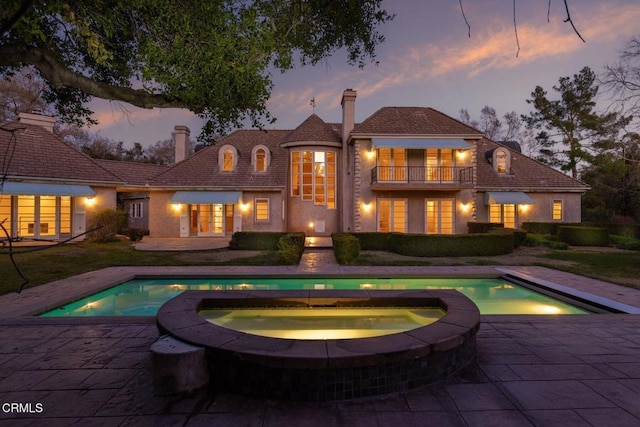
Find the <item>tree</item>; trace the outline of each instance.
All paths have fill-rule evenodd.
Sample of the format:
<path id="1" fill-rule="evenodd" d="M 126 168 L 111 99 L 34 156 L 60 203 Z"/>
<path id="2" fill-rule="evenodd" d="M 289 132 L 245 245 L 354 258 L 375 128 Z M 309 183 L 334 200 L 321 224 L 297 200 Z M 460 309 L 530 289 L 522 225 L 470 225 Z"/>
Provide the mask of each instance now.
<path id="1" fill-rule="evenodd" d="M 605 88 L 609 90 L 612 94 L 621 111 L 640 117 L 640 37 L 633 37 L 627 42 L 625 47 L 621 53 L 617 63 L 613 65 L 607 65 L 603 74 L 600 79 Z"/>
<path id="2" fill-rule="evenodd" d="M 173 164 L 175 161 L 175 143 L 173 139 L 168 139 L 166 140 L 158 141 L 153 145 L 147 148 L 146 152 L 150 162 L 157 164 Z"/>
<path id="3" fill-rule="evenodd" d="M 462 122 L 481 131 L 489 139 L 496 141 L 511 141 L 520 139 L 520 130 L 522 123 L 517 113 L 514 111 L 507 113 L 503 116 L 504 122 L 497 118 L 496 110 L 486 105 L 481 109 L 480 120 L 472 119 L 469 113 L 466 109 L 461 109 L 459 113 Z"/>
<path id="4" fill-rule="evenodd" d="M 49 106 L 44 100 L 42 96 L 46 88 L 46 83 L 39 78 L 37 71 L 27 66 L 18 73 L 14 73 L 6 76 L 0 80 L 0 122 L 12 120 L 16 120 L 21 112 L 27 112 L 38 111 L 46 113 L 52 112 Z"/>
<path id="5" fill-rule="evenodd" d="M 594 145 L 615 138 L 622 127 L 629 123 L 630 119 L 613 112 L 604 114 L 597 113 L 595 109 L 598 87 L 595 83 L 595 73 L 588 67 L 584 67 L 578 74 L 574 74 L 573 79 L 569 77 L 561 77 L 558 85 L 553 85 L 553 90 L 559 95 L 559 99 L 552 100 L 547 97 L 547 93 L 542 87 L 537 86 L 527 101 L 535 109 L 526 116 L 521 116 L 528 128 L 534 131 L 541 146 L 538 159 L 552 166 L 571 172 L 572 177 L 578 178 L 578 166 L 584 162 L 589 163 L 592 158 Z"/>
<path id="6" fill-rule="evenodd" d="M 298 61 L 302 64 L 315 64 L 340 49 L 346 49 L 349 63 L 362 65 L 375 59 L 375 47 L 384 40 L 376 28 L 394 17 L 381 8 L 381 0 L 346 0 L 342 1 L 310 0 L 200 0 L 177 2 L 172 0 L 78 1 L 6 0 L 0 10 L 0 70 L 12 71 L 31 63 L 48 84 L 51 98 L 61 116 L 69 120 L 80 117 L 87 110 L 82 106 L 92 97 L 124 101 L 143 108 L 164 107 L 187 108 L 206 120 L 205 133 L 223 130 L 248 118 L 255 127 L 271 118 L 265 106 L 272 88 L 270 69 L 284 70 L 292 69 Z"/>

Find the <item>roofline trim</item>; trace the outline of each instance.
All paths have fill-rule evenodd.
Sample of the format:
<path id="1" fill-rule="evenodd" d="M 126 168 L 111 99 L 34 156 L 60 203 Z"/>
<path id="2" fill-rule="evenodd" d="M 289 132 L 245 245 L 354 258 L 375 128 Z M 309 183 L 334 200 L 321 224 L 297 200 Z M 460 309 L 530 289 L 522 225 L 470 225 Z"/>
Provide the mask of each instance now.
<path id="1" fill-rule="evenodd" d="M 126 181 L 94 181 L 78 179 L 53 178 L 49 177 L 27 176 L 18 176 L 10 175 L 6 177 L 6 181 L 20 182 L 29 181 L 44 181 L 54 183 L 75 183 L 88 185 L 103 186 L 111 186 L 124 185 Z"/>
<path id="2" fill-rule="evenodd" d="M 485 136 L 482 134 L 407 134 L 385 133 L 362 133 L 352 132 L 349 139 L 367 139 L 380 138 L 409 139 L 413 139 L 417 138 L 424 139 L 462 139 L 481 140 Z"/>

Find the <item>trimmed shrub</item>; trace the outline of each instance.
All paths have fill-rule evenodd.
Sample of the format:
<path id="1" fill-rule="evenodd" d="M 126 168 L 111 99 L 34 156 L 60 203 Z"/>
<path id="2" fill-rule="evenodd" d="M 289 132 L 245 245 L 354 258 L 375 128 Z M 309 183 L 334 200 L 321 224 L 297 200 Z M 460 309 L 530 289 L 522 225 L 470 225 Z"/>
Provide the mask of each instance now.
<path id="1" fill-rule="evenodd" d="M 546 235 L 544 234 L 556 235 L 558 223 L 542 222 L 525 222 L 521 225 L 523 229 L 530 233 L 537 234 Z"/>
<path id="2" fill-rule="evenodd" d="M 564 226 L 563 226 L 559 226 L 557 234 L 559 240 L 573 246 L 608 246 L 609 242 L 609 236 L 608 232 L 605 228 L 597 227 Z"/>
<path id="3" fill-rule="evenodd" d="M 353 264 L 358 257 L 360 252 L 360 243 L 358 238 L 351 234 L 345 233 L 333 233 L 332 238 L 334 252 L 337 262 L 342 265 L 346 265 Z"/>
<path id="4" fill-rule="evenodd" d="M 503 223 L 479 222 L 467 222 L 468 230 L 468 234 L 481 233 L 487 233 L 494 229 L 501 228 L 505 228 Z"/>
<path id="5" fill-rule="evenodd" d="M 388 250 L 388 240 L 391 233 L 371 232 L 360 232 L 356 233 L 350 233 L 359 240 L 360 248 L 361 250 L 386 251 Z"/>
<path id="6" fill-rule="evenodd" d="M 543 235 L 532 233 L 528 233 L 523 243 L 524 246 L 534 247 L 537 246 L 542 246 L 547 247 L 552 249 L 563 250 L 568 249 L 568 245 L 563 242 L 558 242 L 554 236 L 550 235 Z"/>
<path id="7" fill-rule="evenodd" d="M 405 234 L 394 233 L 390 235 L 389 242 L 390 251 L 403 255 L 424 257 L 465 256 L 490 256 L 506 254 L 512 252 L 514 248 L 514 238 L 512 230 L 502 229 L 497 229 L 487 233 L 452 235 L 439 235 Z"/>
<path id="8" fill-rule="evenodd" d="M 286 232 L 235 232 L 232 236 L 229 246 L 230 249 L 235 250 L 278 250 L 278 243 L 281 237 L 287 234 Z"/>
<path id="9" fill-rule="evenodd" d="M 278 244 L 278 252 L 280 260 L 283 264 L 297 265 L 304 251 L 306 234 L 302 232 L 292 233 L 286 234 L 279 239 Z"/>
<path id="10" fill-rule="evenodd" d="M 524 242 L 527 236 L 527 231 L 523 229 L 515 229 L 513 230 L 514 240 L 514 248 L 521 246 Z"/>
<path id="11" fill-rule="evenodd" d="M 608 230 L 609 234 L 632 237 L 635 238 L 640 238 L 640 224 L 632 224 L 612 223 L 607 224 L 599 224 L 596 226 L 604 227 Z"/>
<path id="12" fill-rule="evenodd" d="M 91 241 L 103 243 L 117 240 L 117 234 L 126 226 L 127 220 L 127 216 L 125 211 L 106 208 L 96 212 L 90 217 L 88 228 L 94 230 L 88 234 L 88 239 Z"/>

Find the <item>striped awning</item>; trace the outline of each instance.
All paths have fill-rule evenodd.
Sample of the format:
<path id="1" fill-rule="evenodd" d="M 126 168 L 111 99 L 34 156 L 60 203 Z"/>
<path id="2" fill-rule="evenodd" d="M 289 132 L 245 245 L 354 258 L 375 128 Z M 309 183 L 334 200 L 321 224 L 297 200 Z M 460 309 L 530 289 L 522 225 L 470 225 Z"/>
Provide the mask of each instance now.
<path id="1" fill-rule="evenodd" d="M 527 195 L 523 192 L 511 192 L 506 191 L 502 192 L 487 192 L 485 198 L 486 196 L 486 204 L 527 204 L 525 205 L 535 204 L 534 200 Z"/>
<path id="2" fill-rule="evenodd" d="M 240 200 L 242 192 L 237 191 L 176 191 L 170 200 L 171 203 L 192 204 L 231 204 L 238 203 Z"/>
<path id="3" fill-rule="evenodd" d="M 420 138 L 372 138 L 372 148 L 394 148 L 417 149 L 437 148 L 446 149 L 470 149 L 472 145 L 462 139 L 448 138 L 442 139 Z"/>
<path id="4" fill-rule="evenodd" d="M 82 185 L 57 184 L 43 183 L 8 182 L 4 182 L 0 188 L 0 194 L 11 195 L 25 195 L 48 196 L 66 196 L 77 197 L 81 196 L 92 197 L 96 194 L 90 186 Z"/>

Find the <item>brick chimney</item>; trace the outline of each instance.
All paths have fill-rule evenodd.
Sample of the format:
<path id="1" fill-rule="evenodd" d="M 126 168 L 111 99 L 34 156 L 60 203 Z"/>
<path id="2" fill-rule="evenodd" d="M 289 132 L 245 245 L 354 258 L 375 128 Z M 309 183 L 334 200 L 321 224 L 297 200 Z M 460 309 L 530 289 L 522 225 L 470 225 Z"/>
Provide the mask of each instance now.
<path id="1" fill-rule="evenodd" d="M 180 125 L 176 125 L 172 134 L 175 144 L 175 164 L 183 160 L 184 160 L 192 154 L 191 142 L 189 138 L 190 133 L 190 129 L 186 126 Z"/>
<path id="2" fill-rule="evenodd" d="M 34 113 L 20 112 L 18 120 L 21 124 L 22 123 L 40 126 L 53 133 L 55 122 L 55 118 L 51 116 L 40 114 Z"/>
<path id="3" fill-rule="evenodd" d="M 356 90 L 350 89 L 346 89 L 343 93 L 341 103 L 343 112 L 342 117 L 342 141 L 344 146 L 347 142 L 349 135 L 353 129 L 355 124 L 355 102 L 357 94 Z"/>

